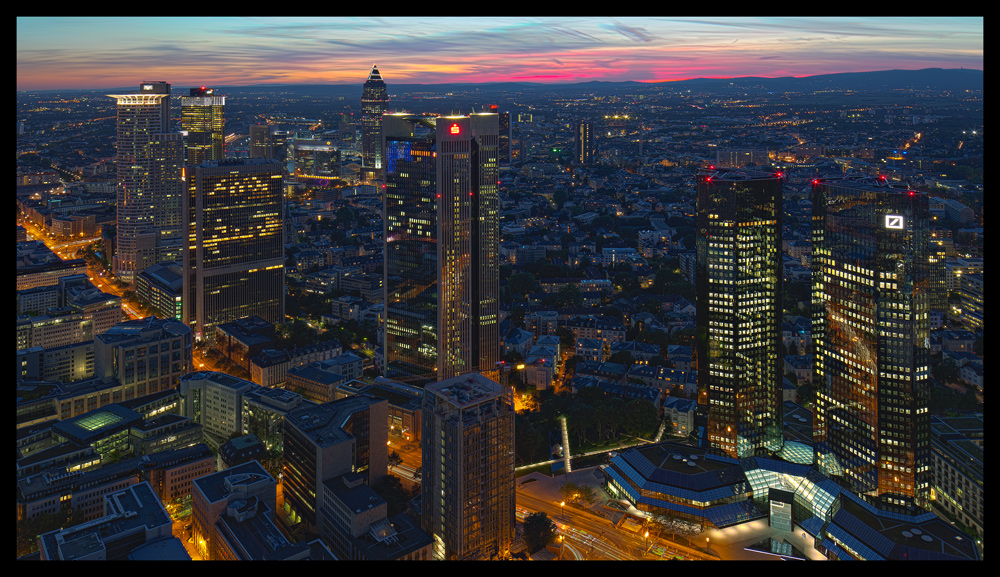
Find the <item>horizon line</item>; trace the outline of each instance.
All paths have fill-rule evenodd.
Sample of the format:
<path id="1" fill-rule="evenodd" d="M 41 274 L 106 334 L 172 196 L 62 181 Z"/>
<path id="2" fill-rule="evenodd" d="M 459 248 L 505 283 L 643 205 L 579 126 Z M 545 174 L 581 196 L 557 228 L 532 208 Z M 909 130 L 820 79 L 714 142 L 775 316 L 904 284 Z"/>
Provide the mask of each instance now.
<path id="1" fill-rule="evenodd" d="M 870 70 L 853 72 L 838 72 L 806 75 L 802 76 L 734 76 L 700 76 L 680 79 L 658 80 L 586 80 L 566 82 L 549 82 L 505 80 L 478 82 L 447 82 L 425 83 L 415 82 L 387 83 L 387 86 L 424 86 L 428 87 L 450 85 L 470 86 L 504 84 L 523 84 L 543 86 L 569 86 L 577 84 L 614 84 L 618 83 L 649 84 L 660 84 L 672 82 L 688 82 L 698 80 L 729 80 L 750 79 L 761 80 L 806 79 L 811 77 L 892 72 L 917 72 L 933 70 L 946 71 L 967 71 L 984 73 L 983 69 L 962 67 L 952 68 L 930 67 L 932 68 Z M 229 87 L 240 88 L 294 86 L 314 86 L 331 87 L 340 86 L 347 87 L 363 85 L 364 81 L 348 83 L 300 83 L 252 84 L 240 85 L 236 84 L 214 85 L 213 88 L 225 88 Z M 95 91 L 129 89 L 128 85 L 114 87 L 87 88 L 75 87 L 26 89 L 17 89 L 16 92 L 34 92 L 68 90 Z M 191 86 L 206 86 L 213 83 L 200 82 Z M 136 84 L 144 82 L 140 80 Z"/>

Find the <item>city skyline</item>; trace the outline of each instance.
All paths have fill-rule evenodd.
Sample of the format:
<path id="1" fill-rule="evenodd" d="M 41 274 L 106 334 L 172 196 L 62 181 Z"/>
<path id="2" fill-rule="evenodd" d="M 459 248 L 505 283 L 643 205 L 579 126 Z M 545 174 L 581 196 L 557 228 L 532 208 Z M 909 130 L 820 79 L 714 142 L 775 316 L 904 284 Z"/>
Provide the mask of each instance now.
<path id="1" fill-rule="evenodd" d="M 407 57 L 372 58 L 344 85 L 229 86 L 210 77 L 180 90 L 177 69 L 129 69 L 131 84 L 91 91 L 19 91 L 17 158 L 17 559 L 378 560 L 386 559 L 981 560 L 984 548 L 983 367 L 983 95 L 981 70 L 886 71 L 795 80 L 751 78 L 682 83 L 420 85 L 381 79 L 380 67 L 406 73 L 422 39 L 411 35 Z M 653 45 L 656 34 L 633 19 L 535 19 L 535 35 L 558 21 L 599 44 L 598 30 Z M 391 44 L 410 33 L 396 18 L 363 20 L 389 26 L 370 34 Z M 242 19 L 287 25 L 284 34 L 301 38 L 333 29 L 286 20 Z M 214 54 L 239 54 L 233 42 L 218 46 L 177 34 L 170 40 Z M 720 67 L 747 38 L 715 38 Z M 465 46 L 474 62 L 477 34 L 434 29 Z M 411 96 L 431 111 L 386 111 Z M 523 31 L 498 19 L 494 42 Z M 818 20 L 770 18 L 754 24 L 814 24 Z M 510 58 L 506 63 L 545 77 L 545 70 Z M 638 70 L 642 65 L 623 60 L 604 69 Z M 164 66 L 180 62 L 161 41 Z"/>
<path id="2" fill-rule="evenodd" d="M 951 18 L 777 18 L 615 18 L 611 17 L 503 18 L 437 17 L 419 18 L 123 18 L 17 18 L 17 90 L 113 88 L 133 85 L 136 79 L 166 79 L 175 85 L 357 84 L 362 71 L 384 62 L 393 62 L 385 81 L 391 84 L 518 82 L 563 83 L 594 81 L 654 82 L 700 78 L 809 76 L 819 74 L 897 69 L 950 68 L 983 69 L 983 18 Z"/>

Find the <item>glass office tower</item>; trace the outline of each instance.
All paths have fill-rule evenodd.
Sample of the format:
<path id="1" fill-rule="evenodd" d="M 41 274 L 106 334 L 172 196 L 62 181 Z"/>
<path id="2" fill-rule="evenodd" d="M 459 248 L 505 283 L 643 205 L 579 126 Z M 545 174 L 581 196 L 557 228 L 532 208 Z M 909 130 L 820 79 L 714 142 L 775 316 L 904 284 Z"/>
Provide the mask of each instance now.
<path id="1" fill-rule="evenodd" d="M 814 416 L 814 447 L 816 462 L 821 471 L 883 509 L 906 512 L 928 507 L 930 468 L 929 382 L 928 377 L 930 281 L 928 267 L 929 253 L 928 194 L 888 186 L 884 180 L 861 177 L 813 181 L 813 307 L 814 381 L 818 386 Z"/>
<path id="2" fill-rule="evenodd" d="M 396 378 L 419 377 L 438 380 L 471 371 L 494 370 L 499 357 L 498 299 L 499 285 L 499 214 L 497 153 L 498 117 L 494 113 L 442 117 L 387 114 L 383 120 L 384 148 L 386 155 L 386 185 L 384 198 L 386 343 L 387 376 Z"/>
<path id="3" fill-rule="evenodd" d="M 183 137 L 181 133 L 169 133 L 170 84 L 165 82 L 142 82 L 138 94 L 108 95 L 117 102 L 117 142 L 116 147 L 117 185 L 116 249 L 113 261 L 114 274 L 123 282 L 132 283 L 136 274 L 159 261 L 175 260 L 180 257 L 182 224 L 181 209 L 183 156 Z"/>
<path id="4" fill-rule="evenodd" d="M 214 95 L 214 89 L 203 87 L 190 89 L 189 96 L 181 97 L 181 129 L 187 132 L 185 151 L 185 162 L 190 166 L 213 160 L 222 160 L 224 156 L 225 97 Z"/>
<path id="5" fill-rule="evenodd" d="M 387 87 L 375 65 L 363 86 L 361 123 L 362 127 L 362 179 L 367 181 L 374 180 L 381 180 L 384 175 L 382 155 L 382 118 L 386 111 L 388 100 Z"/>
<path id="6" fill-rule="evenodd" d="M 187 220 L 188 242 L 184 251 L 183 319 L 195 332 L 195 340 L 214 340 L 215 325 L 254 314 L 271 323 L 284 322 L 284 234 L 282 172 L 281 164 L 263 159 L 227 159 L 189 167 L 184 209 Z"/>
<path id="7" fill-rule="evenodd" d="M 782 279 L 781 233 L 782 229 L 782 178 L 776 173 L 734 169 L 702 174 L 697 179 L 697 334 L 699 403 L 708 405 L 708 444 L 732 457 L 760 455 L 780 450 L 782 446 L 782 359 L 781 355 Z"/>

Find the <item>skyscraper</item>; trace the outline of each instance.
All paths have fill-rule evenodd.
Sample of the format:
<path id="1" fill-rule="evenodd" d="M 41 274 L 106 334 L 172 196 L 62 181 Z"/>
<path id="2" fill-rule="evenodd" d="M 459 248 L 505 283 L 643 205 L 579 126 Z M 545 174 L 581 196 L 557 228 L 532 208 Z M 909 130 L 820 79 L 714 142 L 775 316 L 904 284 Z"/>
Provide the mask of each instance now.
<path id="1" fill-rule="evenodd" d="M 271 323 L 284 322 L 284 268 L 282 168 L 280 164 L 262 159 L 229 159 L 209 162 L 188 168 L 187 187 L 184 203 L 188 240 L 184 249 L 183 319 L 195 332 L 195 340 L 214 339 L 215 326 L 233 319 L 256 315 Z"/>
<path id="2" fill-rule="evenodd" d="M 362 113 L 361 117 L 362 129 L 362 179 L 367 181 L 383 179 L 384 174 L 382 155 L 382 131 L 383 125 L 382 118 L 386 111 L 388 100 L 387 87 L 375 65 L 364 85 L 362 95 Z"/>
<path id="3" fill-rule="evenodd" d="M 196 165 L 206 161 L 224 159 L 225 96 L 214 95 L 214 89 L 203 87 L 190 89 L 189 96 L 181 97 L 181 129 L 187 132 L 185 152 L 185 162 L 189 165 Z"/>
<path id="4" fill-rule="evenodd" d="M 183 137 L 181 133 L 169 133 L 170 115 L 170 84 L 165 82 L 142 82 L 139 94 L 109 95 L 117 100 L 117 187 L 116 252 L 113 263 L 114 274 L 122 281 L 132 283 L 134 275 L 159 261 L 174 260 L 181 256 L 181 209 L 183 154 Z"/>
<path id="5" fill-rule="evenodd" d="M 275 159 L 275 154 L 272 130 L 272 126 L 265 124 L 255 124 L 249 126 L 249 135 L 250 141 L 249 154 L 250 158 L 258 158 Z"/>
<path id="6" fill-rule="evenodd" d="M 890 186 L 882 180 L 865 177 L 814 180 L 813 191 L 813 325 L 814 359 L 813 378 L 818 387 L 814 417 L 814 452 L 819 471 L 833 478 L 878 507 L 899 512 L 915 511 L 928 506 L 930 473 L 929 350 L 928 194 Z"/>
<path id="7" fill-rule="evenodd" d="M 499 214 L 497 154 L 498 116 L 490 112 L 463 116 L 438 117 L 391 114 L 384 117 L 384 137 L 386 156 L 386 185 L 384 198 L 386 341 L 387 376 L 401 378 L 418 376 L 437 381 L 470 371 L 494 370 L 499 357 L 498 301 L 499 283 Z"/>
<path id="8" fill-rule="evenodd" d="M 499 128 L 498 161 L 501 166 L 509 166 L 511 162 L 512 132 L 511 125 L 511 113 L 508 111 L 500 111 L 498 105 L 491 105 L 491 112 L 495 112 L 498 114 Z"/>
<path id="9" fill-rule="evenodd" d="M 590 122 L 577 122 L 574 137 L 574 160 L 580 164 L 590 164 L 593 160 L 593 126 Z"/>
<path id="10" fill-rule="evenodd" d="M 512 389 L 476 373 L 469 373 L 428 385 L 424 389 L 422 412 L 421 528 L 434 538 L 433 551 L 435 559 L 487 559 L 508 557 L 515 530 L 514 417 Z"/>
<path id="11" fill-rule="evenodd" d="M 697 272 L 697 354 L 699 402 L 708 404 L 708 443 L 732 457 L 746 457 L 780 450 L 782 446 L 782 360 L 781 356 L 782 282 L 781 232 L 782 228 L 782 182 L 780 174 L 733 170 L 699 175 L 697 181 Z"/>

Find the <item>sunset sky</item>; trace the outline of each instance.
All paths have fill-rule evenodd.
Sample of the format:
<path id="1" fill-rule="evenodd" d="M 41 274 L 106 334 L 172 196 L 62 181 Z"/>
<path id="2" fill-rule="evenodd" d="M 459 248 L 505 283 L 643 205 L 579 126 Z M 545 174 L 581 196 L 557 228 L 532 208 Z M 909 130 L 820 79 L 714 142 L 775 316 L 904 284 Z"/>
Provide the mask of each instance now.
<path id="1" fill-rule="evenodd" d="M 678 17 L 549 17 L 413 17 L 275 18 L 267 17 L 155 18 L 135 17 L 17 18 L 17 90 L 132 87 L 143 81 L 166 81 L 176 86 L 209 84 L 215 86 L 270 84 L 362 84 L 375 63 L 390 86 L 394 83 L 503 82 L 663 81 L 702 77 L 793 76 L 894 69 L 961 68 L 983 69 L 983 18 L 803 17 Z"/>

